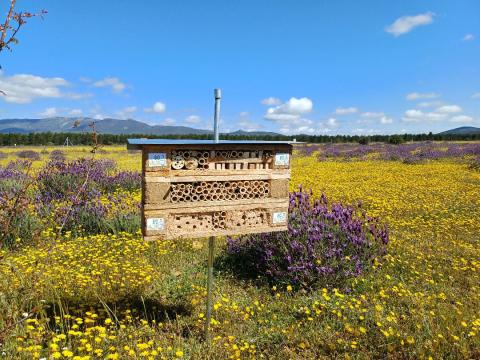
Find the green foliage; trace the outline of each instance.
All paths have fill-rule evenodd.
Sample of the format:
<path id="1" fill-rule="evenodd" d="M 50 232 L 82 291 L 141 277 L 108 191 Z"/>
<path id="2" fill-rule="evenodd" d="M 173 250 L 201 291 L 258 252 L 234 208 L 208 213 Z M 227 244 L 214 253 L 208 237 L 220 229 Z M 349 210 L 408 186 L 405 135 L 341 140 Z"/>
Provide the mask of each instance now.
<path id="1" fill-rule="evenodd" d="M 399 135 L 393 135 L 388 138 L 388 143 L 396 145 L 401 144 L 405 142 L 404 138 L 403 138 Z"/>
<path id="2" fill-rule="evenodd" d="M 295 138 L 298 142 L 319 143 L 357 143 L 361 141 L 376 142 L 388 142 L 391 137 L 395 136 L 406 141 L 424 141 L 428 140 L 443 141 L 453 140 L 462 141 L 480 140 L 480 133 L 474 134 L 430 134 L 411 134 L 383 135 L 372 135 L 366 136 L 352 135 L 336 135 L 332 136 L 324 135 L 296 135 L 292 136 L 278 135 L 239 135 L 221 134 L 221 138 L 227 140 L 260 140 L 291 141 Z M 60 133 L 46 132 L 42 133 L 16 134 L 12 133 L 4 134 L 0 133 L 0 146 L 31 145 L 63 145 L 67 136 L 73 145 L 92 145 L 92 137 L 90 133 Z M 179 139 L 197 139 L 201 140 L 212 139 L 212 134 L 166 135 L 130 134 L 98 134 L 98 142 L 105 145 L 122 144 L 126 144 L 128 138 L 156 138 Z"/>
<path id="3" fill-rule="evenodd" d="M 358 143 L 362 145 L 368 145 L 370 141 L 369 137 L 365 136 L 361 136 L 358 142 Z"/>

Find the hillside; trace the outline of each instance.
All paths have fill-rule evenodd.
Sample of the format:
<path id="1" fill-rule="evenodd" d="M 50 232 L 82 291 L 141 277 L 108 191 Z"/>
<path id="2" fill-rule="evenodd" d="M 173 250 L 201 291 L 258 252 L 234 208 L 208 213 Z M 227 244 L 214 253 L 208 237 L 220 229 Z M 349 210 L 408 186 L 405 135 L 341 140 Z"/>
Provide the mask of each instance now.
<path id="1" fill-rule="evenodd" d="M 88 124 L 94 120 L 90 118 L 76 118 L 54 117 L 56 118 L 36 119 L 6 119 L 0 120 L 0 132 L 5 133 L 47 132 L 83 132 L 88 131 Z M 102 133 L 117 134 L 142 134 L 161 135 L 172 134 L 176 135 L 197 134 L 207 134 L 211 131 L 181 126 L 150 125 L 142 122 L 130 119 L 124 120 L 108 118 L 96 121 L 97 130 Z M 74 127 L 75 121 L 79 121 L 79 125 Z"/>
<path id="2" fill-rule="evenodd" d="M 464 127 L 460 127 L 452 129 L 439 133 L 441 135 L 465 135 L 476 134 L 480 134 L 480 128 L 469 126 L 462 126 Z"/>
<path id="3" fill-rule="evenodd" d="M 11 133 L 20 134 L 25 133 L 56 132 L 67 132 L 80 133 L 89 131 L 89 124 L 94 120 L 90 118 L 81 118 L 53 117 L 55 118 L 33 119 L 0 119 L 0 133 Z M 99 133 L 116 135 L 125 134 L 164 135 L 197 135 L 212 134 L 211 130 L 200 129 L 183 126 L 149 125 L 143 122 L 131 119 L 124 120 L 109 118 L 101 120 L 96 120 L 96 128 Z M 234 135 L 251 136 L 277 136 L 280 134 L 273 132 L 237 130 L 228 134 Z M 75 122 L 79 122 L 78 126 L 74 126 Z"/>

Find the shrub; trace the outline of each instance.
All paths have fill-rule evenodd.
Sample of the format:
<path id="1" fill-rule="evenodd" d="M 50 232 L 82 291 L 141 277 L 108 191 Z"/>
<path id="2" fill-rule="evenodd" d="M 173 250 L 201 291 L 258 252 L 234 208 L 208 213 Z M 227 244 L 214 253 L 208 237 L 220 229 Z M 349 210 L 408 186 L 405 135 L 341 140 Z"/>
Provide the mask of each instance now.
<path id="1" fill-rule="evenodd" d="M 127 191 L 139 190 L 141 187 L 141 173 L 134 171 L 121 171 L 111 176 L 106 176 L 102 179 L 99 182 L 103 189 L 111 192 L 119 188 L 123 189 Z"/>
<path id="2" fill-rule="evenodd" d="M 381 224 L 376 218 L 369 217 L 361 208 L 361 204 L 355 207 L 338 204 L 329 205 L 325 196 L 312 202 L 309 193 L 300 190 L 290 194 L 289 218 L 288 231 L 244 236 L 235 239 L 231 238 L 227 239 L 227 250 L 223 264 L 248 278 L 262 277 L 272 283 L 284 286 L 289 285 L 299 288 L 309 289 L 319 285 L 338 285 L 348 278 L 360 275 L 385 254 L 388 241 L 388 231 L 386 226 Z"/>
<path id="3" fill-rule="evenodd" d="M 480 156 L 476 156 L 478 157 L 471 159 L 469 163 L 469 168 L 473 170 L 480 171 Z"/>
<path id="4" fill-rule="evenodd" d="M 24 150 L 17 153 L 17 156 L 22 159 L 29 159 L 34 161 L 36 160 L 40 160 L 40 155 L 38 152 L 31 150 Z"/>
<path id="5" fill-rule="evenodd" d="M 59 150 L 53 150 L 50 154 L 50 159 L 56 161 L 64 161 L 65 159 L 65 155 L 63 151 Z"/>
<path id="6" fill-rule="evenodd" d="M 367 137 L 365 136 L 361 136 L 363 137 L 360 137 L 359 142 L 358 140 L 359 144 L 364 145 L 368 145 L 370 141 L 371 140 Z"/>
<path id="7" fill-rule="evenodd" d="M 393 135 L 389 137 L 388 142 L 388 143 L 397 145 L 405 142 L 403 138 L 404 137 L 402 137 L 398 135 Z"/>

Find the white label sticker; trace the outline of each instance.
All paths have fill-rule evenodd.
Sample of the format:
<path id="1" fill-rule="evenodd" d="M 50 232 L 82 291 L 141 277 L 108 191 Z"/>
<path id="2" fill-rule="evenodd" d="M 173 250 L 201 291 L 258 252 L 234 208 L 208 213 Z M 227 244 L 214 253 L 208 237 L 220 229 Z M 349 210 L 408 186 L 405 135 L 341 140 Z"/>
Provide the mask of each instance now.
<path id="1" fill-rule="evenodd" d="M 163 167 L 167 166 L 167 158 L 166 153 L 149 153 L 148 156 L 148 166 L 151 167 Z"/>
<path id="2" fill-rule="evenodd" d="M 285 212 L 274 212 L 273 215 L 273 224 L 285 223 L 287 218 L 287 213 Z"/>
<path id="3" fill-rule="evenodd" d="M 146 222 L 147 224 L 147 230 L 157 231 L 161 231 L 164 230 L 165 226 L 165 222 L 164 218 L 147 218 Z"/>
<path id="4" fill-rule="evenodd" d="M 275 156 L 275 165 L 284 166 L 288 166 L 289 164 L 289 154 L 287 153 L 277 153 Z"/>

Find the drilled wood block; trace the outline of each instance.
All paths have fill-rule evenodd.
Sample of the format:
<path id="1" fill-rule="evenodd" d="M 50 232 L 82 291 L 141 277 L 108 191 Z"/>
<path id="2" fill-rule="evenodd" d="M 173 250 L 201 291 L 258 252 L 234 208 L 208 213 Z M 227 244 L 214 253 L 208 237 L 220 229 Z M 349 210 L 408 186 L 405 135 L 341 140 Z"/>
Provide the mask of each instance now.
<path id="1" fill-rule="evenodd" d="M 178 209 L 150 210 L 145 211 L 144 230 L 144 236 L 151 238 L 166 239 L 191 238 L 204 237 L 213 235 L 220 236 L 259 232 L 283 231 L 287 229 L 287 223 L 288 201 L 281 204 L 257 204 L 253 206 L 249 204 L 237 205 L 225 205 L 214 208 L 210 207 L 205 207 Z"/>
<path id="2" fill-rule="evenodd" d="M 287 179 L 272 179 L 271 181 L 270 192 L 270 196 L 273 198 L 283 198 L 288 197 L 289 184 L 289 180 Z"/>

